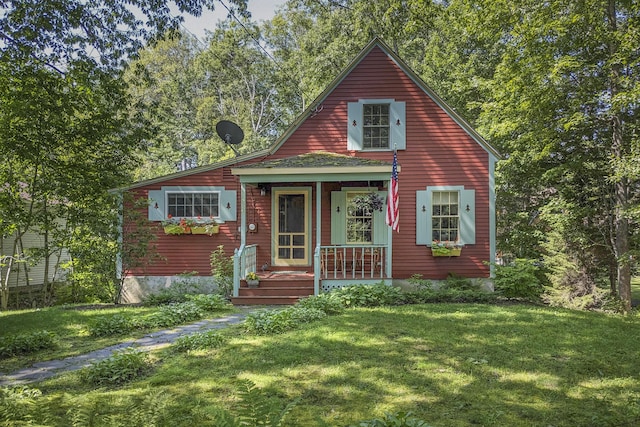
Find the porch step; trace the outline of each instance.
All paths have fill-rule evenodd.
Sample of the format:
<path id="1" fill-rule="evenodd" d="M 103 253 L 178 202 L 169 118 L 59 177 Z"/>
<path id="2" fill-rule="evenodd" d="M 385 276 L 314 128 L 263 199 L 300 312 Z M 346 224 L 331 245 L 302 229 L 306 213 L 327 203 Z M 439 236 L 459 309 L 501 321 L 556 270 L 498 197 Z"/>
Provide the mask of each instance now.
<path id="1" fill-rule="evenodd" d="M 285 275 L 260 274 L 260 280 L 259 287 L 255 288 L 249 288 L 244 280 L 242 281 L 239 290 L 239 296 L 231 299 L 233 304 L 242 305 L 277 305 L 294 304 L 301 298 L 314 295 L 314 284 L 313 277 L 307 274 Z"/>
<path id="2" fill-rule="evenodd" d="M 231 299 L 232 304 L 237 305 L 292 305 L 297 303 L 300 297 L 296 296 L 248 296 L 244 297 L 235 297 Z"/>

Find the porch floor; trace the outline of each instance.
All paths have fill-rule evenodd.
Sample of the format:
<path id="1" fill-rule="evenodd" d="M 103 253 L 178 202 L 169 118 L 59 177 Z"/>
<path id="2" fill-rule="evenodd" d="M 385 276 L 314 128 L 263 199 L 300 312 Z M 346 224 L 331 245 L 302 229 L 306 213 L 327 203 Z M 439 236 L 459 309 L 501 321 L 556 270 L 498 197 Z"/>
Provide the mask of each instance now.
<path id="1" fill-rule="evenodd" d="M 260 280 L 258 288 L 249 288 L 245 280 L 241 280 L 239 291 L 239 296 L 232 298 L 233 305 L 289 305 L 294 304 L 300 299 L 314 294 L 314 278 L 313 273 L 302 271 L 267 271 L 258 273 Z"/>

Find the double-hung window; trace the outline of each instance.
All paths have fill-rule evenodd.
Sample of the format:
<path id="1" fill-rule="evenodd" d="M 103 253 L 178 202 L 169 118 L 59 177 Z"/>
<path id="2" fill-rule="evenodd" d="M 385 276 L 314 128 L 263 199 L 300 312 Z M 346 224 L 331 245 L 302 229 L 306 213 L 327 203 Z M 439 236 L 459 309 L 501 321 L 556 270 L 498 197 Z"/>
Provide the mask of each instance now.
<path id="1" fill-rule="evenodd" d="M 167 213 L 173 217 L 181 217 L 191 218 L 204 217 L 206 218 L 219 216 L 219 192 L 167 192 Z"/>
<path id="2" fill-rule="evenodd" d="M 348 192 L 347 197 L 346 228 L 346 244 L 371 244 L 373 241 L 373 213 L 369 206 L 361 202 L 368 196 L 363 193 Z"/>
<path id="3" fill-rule="evenodd" d="M 365 104 L 363 107 L 363 148 L 368 149 L 385 148 L 389 148 L 390 144 L 389 140 L 390 132 L 389 104 Z"/>
<path id="4" fill-rule="evenodd" d="M 455 242 L 463 245 L 476 244 L 475 211 L 475 190 L 466 188 L 462 186 L 429 186 L 424 190 L 416 190 L 416 244 L 431 246 L 434 241 L 445 242 Z"/>
<path id="5" fill-rule="evenodd" d="M 406 149 L 406 105 L 404 101 L 397 101 L 393 99 L 362 99 L 355 102 L 348 102 L 347 107 L 347 149 L 355 151 L 370 150 L 388 150 L 393 149 L 402 150 Z"/>
<path id="6" fill-rule="evenodd" d="M 442 242 L 447 241 L 454 242 L 459 240 L 460 236 L 460 227 L 458 191 L 435 191 L 432 195 L 432 240 Z"/>

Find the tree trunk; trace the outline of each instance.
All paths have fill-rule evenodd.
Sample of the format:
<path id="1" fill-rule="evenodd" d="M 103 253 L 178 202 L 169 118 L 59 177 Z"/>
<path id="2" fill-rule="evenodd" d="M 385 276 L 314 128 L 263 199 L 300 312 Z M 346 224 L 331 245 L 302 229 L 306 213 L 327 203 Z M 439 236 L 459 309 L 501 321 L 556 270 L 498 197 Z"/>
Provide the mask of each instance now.
<path id="1" fill-rule="evenodd" d="M 617 265 L 617 282 L 618 294 L 627 312 L 631 307 L 631 268 L 629 260 L 629 221 L 625 214 L 625 209 L 628 205 L 629 199 L 629 188 L 627 179 L 622 177 L 615 180 L 615 201 L 614 214 L 615 244 L 614 248 Z M 621 66 L 615 58 L 617 51 L 616 39 L 617 21 L 616 0 L 609 0 L 607 14 L 610 33 L 608 44 L 611 64 L 610 81 L 610 93 L 612 101 L 618 93 L 621 73 Z M 614 157 L 619 159 L 624 157 L 627 151 L 624 146 L 623 131 L 623 120 L 619 111 L 612 105 L 611 115 L 612 137 L 611 153 Z"/>

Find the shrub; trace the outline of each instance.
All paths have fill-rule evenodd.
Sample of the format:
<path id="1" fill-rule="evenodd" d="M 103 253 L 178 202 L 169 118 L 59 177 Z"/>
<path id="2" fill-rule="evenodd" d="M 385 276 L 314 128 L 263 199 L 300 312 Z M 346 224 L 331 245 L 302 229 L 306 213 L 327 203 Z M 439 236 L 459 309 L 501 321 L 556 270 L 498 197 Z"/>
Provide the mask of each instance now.
<path id="1" fill-rule="evenodd" d="M 392 286 L 388 286 L 382 283 L 372 285 L 356 285 L 344 287 L 340 289 L 332 291 L 345 307 L 373 307 L 387 305 L 398 305 L 404 303 L 404 298 L 400 289 Z"/>
<path id="2" fill-rule="evenodd" d="M 297 305 L 301 307 L 319 310 L 329 315 L 341 314 L 345 310 L 345 306 L 335 293 L 324 293 L 316 296 L 311 296 L 300 300 Z"/>
<path id="3" fill-rule="evenodd" d="M 9 357 L 32 353 L 44 349 L 56 347 L 55 336 L 53 333 L 44 330 L 26 334 L 22 334 L 0 338 L 0 357 Z"/>
<path id="4" fill-rule="evenodd" d="M 280 310 L 262 310 L 249 314 L 246 318 L 244 324 L 245 328 L 248 332 L 260 334 L 275 334 L 294 329 L 301 324 L 311 322 L 326 317 L 326 313 L 320 310 L 313 308 L 308 308 L 296 305 Z"/>
<path id="5" fill-rule="evenodd" d="M 504 266 L 496 265 L 495 268 L 495 280 L 494 278 L 495 291 L 506 298 L 517 298 L 534 301 L 539 300 L 544 290 L 543 284 L 538 273 L 539 269 L 532 260 L 520 259 L 516 259 L 513 263 Z"/>
<path id="6" fill-rule="evenodd" d="M 233 274 L 234 272 L 233 257 L 226 255 L 223 245 L 219 245 L 216 250 L 211 253 L 210 258 L 211 271 L 215 281 L 219 293 L 225 298 L 230 299 L 233 291 Z"/>
<path id="7" fill-rule="evenodd" d="M 468 291 L 478 291 L 479 289 L 478 285 L 471 280 L 471 279 L 459 276 L 451 272 L 442 284 L 442 289 L 452 289 Z"/>
<path id="8" fill-rule="evenodd" d="M 98 318 L 87 327 L 91 336 L 96 337 L 101 337 L 119 335 L 125 334 L 135 329 L 135 322 L 124 316 L 116 314 L 112 316 L 103 316 Z"/>
<path id="9" fill-rule="evenodd" d="M 145 319 L 139 322 L 139 326 L 149 328 L 168 327 L 190 322 L 201 319 L 204 315 L 204 312 L 195 302 L 190 301 L 182 303 L 176 304 L 171 304 L 159 307 L 158 311 L 152 314 Z"/>
<path id="10" fill-rule="evenodd" d="M 360 422 L 359 424 L 350 427 L 429 427 L 429 425 L 424 421 L 417 418 L 413 417 L 411 412 L 399 412 L 395 413 L 386 413 L 383 419 L 374 419 Z"/>
<path id="11" fill-rule="evenodd" d="M 117 353 L 110 357 L 101 361 L 95 362 L 81 371 L 81 377 L 85 381 L 95 385 L 118 385 L 135 379 L 143 375 L 150 370 L 151 365 L 147 354 L 143 352 L 135 350 L 127 350 Z"/>
<path id="12" fill-rule="evenodd" d="M 230 308 L 228 301 L 224 299 L 223 295 L 215 294 L 198 294 L 196 295 L 186 295 L 187 301 L 191 301 L 198 307 L 202 310 L 208 312 L 213 312 L 222 310 Z"/>
<path id="13" fill-rule="evenodd" d="M 191 335 L 181 337 L 176 340 L 173 345 L 174 349 L 181 352 L 185 352 L 193 350 L 202 350 L 212 348 L 218 348 L 222 346 L 226 343 L 227 339 L 216 331 L 207 331 L 205 332 L 195 333 Z"/>
<path id="14" fill-rule="evenodd" d="M 194 271 L 193 273 L 183 274 L 180 280 L 178 280 L 169 287 L 150 294 L 145 297 L 143 303 L 146 306 L 156 306 L 180 303 L 188 301 L 188 295 L 200 293 L 200 286 L 189 282 L 189 278 L 196 274 Z"/>

